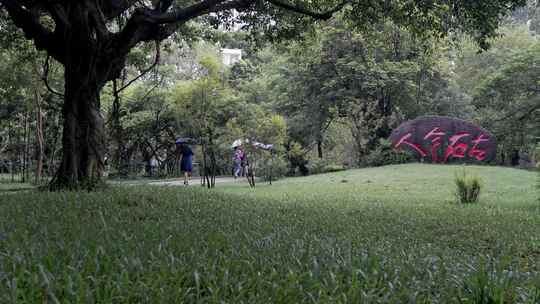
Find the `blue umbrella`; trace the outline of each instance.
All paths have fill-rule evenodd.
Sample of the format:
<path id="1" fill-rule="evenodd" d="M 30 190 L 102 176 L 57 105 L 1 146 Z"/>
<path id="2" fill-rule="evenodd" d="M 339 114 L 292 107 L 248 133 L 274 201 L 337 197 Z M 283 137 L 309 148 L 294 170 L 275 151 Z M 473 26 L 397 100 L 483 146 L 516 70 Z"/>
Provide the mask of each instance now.
<path id="1" fill-rule="evenodd" d="M 190 138 L 177 138 L 175 142 L 175 144 L 181 144 L 188 143 L 190 140 Z"/>

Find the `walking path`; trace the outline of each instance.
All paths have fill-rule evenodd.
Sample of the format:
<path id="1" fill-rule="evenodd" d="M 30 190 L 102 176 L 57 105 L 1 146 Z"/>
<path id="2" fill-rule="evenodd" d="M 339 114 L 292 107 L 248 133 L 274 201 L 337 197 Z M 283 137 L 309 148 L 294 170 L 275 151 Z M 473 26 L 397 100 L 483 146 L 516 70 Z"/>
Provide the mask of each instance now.
<path id="1" fill-rule="evenodd" d="M 184 182 L 183 178 L 174 178 L 174 179 L 146 181 L 142 179 L 140 180 L 112 180 L 106 181 L 112 185 L 135 186 L 146 185 L 169 186 L 184 186 L 183 183 Z M 36 187 L 29 184 L 15 183 L 0 183 L 0 195 L 18 193 L 35 189 Z M 236 180 L 232 177 L 228 177 L 216 177 L 215 182 L 217 184 L 225 184 L 229 183 L 244 184 L 248 185 L 247 179 L 244 177 L 239 178 Z M 194 177 L 190 182 L 190 186 L 201 186 L 201 182 L 200 177 Z"/>
<path id="2" fill-rule="evenodd" d="M 149 185 L 170 186 L 183 186 L 183 182 L 184 182 L 183 178 L 179 178 L 174 180 L 160 181 L 156 181 L 148 183 Z M 216 184 L 229 183 L 247 183 L 247 179 L 245 177 L 239 178 L 235 181 L 236 180 L 232 177 L 216 177 L 215 182 Z M 190 186 L 199 186 L 201 185 L 201 181 L 199 177 L 194 177 L 190 182 Z"/>

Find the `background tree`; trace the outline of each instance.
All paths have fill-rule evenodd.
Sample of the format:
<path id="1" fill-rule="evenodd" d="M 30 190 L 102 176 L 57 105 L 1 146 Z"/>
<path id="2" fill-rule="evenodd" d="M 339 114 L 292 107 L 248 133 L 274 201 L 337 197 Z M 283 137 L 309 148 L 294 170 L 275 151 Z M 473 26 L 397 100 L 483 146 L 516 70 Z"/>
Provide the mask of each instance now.
<path id="1" fill-rule="evenodd" d="M 344 18 L 336 18 L 327 24 L 319 27 L 314 33 L 306 35 L 303 40 L 275 50 L 276 54 L 270 63 L 261 64 L 260 78 L 267 79 L 267 87 L 260 86 L 260 91 L 271 91 L 258 94 L 272 96 L 265 101 L 278 112 L 287 116 L 289 139 L 301 145 L 307 151 L 314 147 L 318 158 L 323 158 L 323 142 L 328 148 L 329 153 L 337 141 L 326 133 L 337 124 L 347 125 L 354 141 L 355 163 L 359 165 L 367 165 L 366 158 L 380 146 L 380 140 L 388 137 L 393 127 L 403 120 L 423 114 L 458 114 L 452 112 L 457 106 L 450 90 L 449 71 L 447 60 L 446 42 L 427 37 L 420 39 L 404 29 L 390 22 L 373 25 L 369 30 L 360 31 Z M 342 131 L 337 137 L 343 137 L 347 132 Z"/>
<path id="2" fill-rule="evenodd" d="M 201 146 L 200 157 L 200 162 L 205 184 L 209 187 L 215 186 L 215 177 L 218 172 L 218 155 L 223 154 L 219 152 L 220 138 L 223 134 L 225 125 L 231 114 L 228 110 L 231 105 L 227 100 L 230 93 L 227 89 L 225 80 L 223 67 L 216 53 L 209 51 L 205 51 L 199 59 L 199 64 L 204 71 L 203 76 L 198 79 L 190 81 L 185 81 L 178 83 L 173 91 L 173 97 L 177 106 L 177 116 L 181 137 L 193 138 L 197 144 Z"/>
<path id="3" fill-rule="evenodd" d="M 34 176 L 33 182 L 39 183 L 43 174 L 54 166 L 56 152 L 58 148 L 54 139 L 58 131 L 57 120 L 58 95 L 53 91 L 52 87 L 58 87 L 58 67 L 46 60 L 45 54 L 36 51 L 29 42 L 16 32 L 11 32 L 15 29 L 9 24 L 3 24 L 0 28 L 0 81 L 3 85 L 0 89 L 0 131 L 1 135 L 0 157 L 3 163 L 1 170 L 11 172 L 13 178 L 16 173 L 20 173 L 22 181 L 30 181 L 30 175 Z"/>
<path id="4" fill-rule="evenodd" d="M 540 44 L 537 43 L 528 48 L 518 50 L 509 61 L 497 67 L 497 70 L 484 79 L 476 88 L 473 102 L 477 110 L 477 117 L 485 125 L 491 128 L 500 142 L 500 162 L 510 161 L 514 165 L 519 165 L 519 159 L 530 162 L 533 154 L 536 139 L 540 138 L 540 80 Z"/>
<path id="5" fill-rule="evenodd" d="M 510 18 L 501 30 L 501 37 L 492 40 L 492 46 L 488 51 L 481 53 L 477 52 L 470 40 L 464 38 L 453 60 L 452 79 L 460 93 L 461 103 L 468 104 L 469 111 L 461 118 L 477 122 L 493 132 L 499 143 L 498 148 L 497 163 L 502 164 L 518 165 L 520 157 L 528 158 L 532 153 L 538 128 L 537 111 L 539 93 L 534 91 L 538 77 L 538 41 L 529 29 L 528 18 L 514 19 Z"/>

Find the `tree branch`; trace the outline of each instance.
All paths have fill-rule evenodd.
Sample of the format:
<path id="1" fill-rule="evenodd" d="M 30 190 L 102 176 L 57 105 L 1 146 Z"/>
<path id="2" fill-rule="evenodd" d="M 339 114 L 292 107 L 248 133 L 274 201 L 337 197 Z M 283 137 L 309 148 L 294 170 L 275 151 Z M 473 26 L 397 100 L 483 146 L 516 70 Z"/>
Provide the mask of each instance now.
<path id="1" fill-rule="evenodd" d="M 213 12 L 217 12 L 235 9 L 244 9 L 253 4 L 256 0 L 206 0 L 185 8 L 173 8 L 172 11 L 162 14 L 151 16 L 152 22 L 160 24 L 174 23 L 181 22 L 181 23 L 199 16 Z"/>
<path id="2" fill-rule="evenodd" d="M 294 12 L 311 17 L 315 19 L 326 20 L 330 19 L 333 15 L 335 13 L 342 9 L 345 5 L 349 3 L 349 1 L 345 0 L 332 9 L 323 13 L 317 12 L 312 11 L 304 7 L 298 5 L 294 5 L 278 0 L 265 0 L 268 2 L 278 7 Z"/>
<path id="3" fill-rule="evenodd" d="M 538 104 L 534 106 L 527 110 L 527 113 L 523 114 L 522 116 L 517 119 L 520 121 L 522 121 L 527 118 L 533 114 L 537 111 L 540 111 L 540 104 Z"/>
<path id="4" fill-rule="evenodd" d="M 184 22 L 207 13 L 211 12 L 211 9 L 217 5 L 226 1 L 227 0 L 206 0 L 184 8 L 173 8 L 172 11 L 160 14 L 151 13 L 146 16 L 148 18 L 148 22 L 158 24 L 163 24 L 179 22 Z"/>
<path id="5" fill-rule="evenodd" d="M 34 41 L 37 49 L 40 50 L 45 50 L 52 56 L 60 62 L 63 62 L 63 57 L 55 47 L 55 40 L 54 34 L 40 23 L 37 16 L 33 15 L 29 10 L 23 7 L 19 1 L 13 0 L 0 0 L 0 2 L 7 11 L 15 25 L 23 30 L 25 37 Z"/>
<path id="6" fill-rule="evenodd" d="M 154 6 L 155 6 L 155 10 L 164 13 L 162 12 L 166 12 L 171 6 L 173 2 L 173 0 L 157 0 Z"/>
<path id="7" fill-rule="evenodd" d="M 156 52 L 155 59 L 152 65 L 147 68 L 141 72 L 138 76 L 131 80 L 126 84 L 117 90 L 116 93 L 120 93 L 121 92 L 127 88 L 136 81 L 152 70 L 159 62 L 160 60 L 160 42 L 156 40 Z"/>
<path id="8" fill-rule="evenodd" d="M 99 7 L 101 7 L 104 15 L 107 20 L 111 20 L 119 16 L 131 7 L 141 0 L 100 0 Z"/>
<path id="9" fill-rule="evenodd" d="M 56 26 L 64 28 L 69 26 L 70 22 L 64 7 L 58 3 L 54 3 L 48 2 L 45 5 L 46 8 L 55 22 Z"/>
<path id="10" fill-rule="evenodd" d="M 136 9 L 127 22 L 126 26 L 118 33 L 113 37 L 113 44 L 117 54 L 124 56 L 136 45 L 140 42 L 166 38 L 173 33 L 178 26 L 173 23 L 182 23 L 190 19 L 207 13 L 211 7 L 226 0 L 207 0 L 180 10 L 173 10 L 173 12 L 164 13 L 146 8 L 140 8 Z M 163 24 L 168 24 L 170 25 L 160 26 Z"/>
<path id="11" fill-rule="evenodd" d="M 63 98 L 64 98 L 64 94 L 60 93 L 56 91 L 50 86 L 48 82 L 49 64 L 50 56 L 48 55 L 43 65 L 43 74 L 41 78 L 45 85 L 48 91 L 55 95 L 59 96 Z"/>
<path id="12" fill-rule="evenodd" d="M 168 37 L 177 30 L 179 26 L 189 20 L 209 13 L 229 10 L 234 9 L 245 9 L 252 5 L 256 0 L 205 0 L 184 8 L 175 7 L 164 13 L 160 12 L 171 5 L 169 0 L 154 1 L 154 9 L 145 8 L 141 7 L 135 10 L 125 26 L 114 38 L 114 45 L 116 45 L 117 53 L 124 55 L 128 53 L 130 49 L 141 41 L 162 40 Z M 312 18 L 325 20 L 330 18 L 334 13 L 342 9 L 351 0 L 344 0 L 334 8 L 326 12 L 322 13 L 314 12 L 300 6 L 291 4 L 277 0 L 266 0 L 270 3 L 281 8 L 312 17 Z"/>
<path id="13" fill-rule="evenodd" d="M 101 41 L 105 41 L 110 35 L 111 34 L 107 28 L 106 23 L 106 18 L 104 14 L 96 4 L 92 2 L 90 2 L 88 7 L 91 19 L 93 22 L 96 29 L 97 34 Z"/>
<path id="14" fill-rule="evenodd" d="M 500 122 L 512 118 L 521 113 L 524 113 L 519 117 L 516 119 L 520 121 L 523 120 L 534 113 L 536 111 L 540 110 L 540 104 L 536 104 L 529 107 L 522 107 L 514 110 L 503 117 L 498 119 L 494 119 L 493 121 L 496 122 Z"/>
<path id="15" fill-rule="evenodd" d="M 533 87 L 529 87 L 527 90 L 534 93 L 540 93 L 540 86 L 537 86 Z"/>

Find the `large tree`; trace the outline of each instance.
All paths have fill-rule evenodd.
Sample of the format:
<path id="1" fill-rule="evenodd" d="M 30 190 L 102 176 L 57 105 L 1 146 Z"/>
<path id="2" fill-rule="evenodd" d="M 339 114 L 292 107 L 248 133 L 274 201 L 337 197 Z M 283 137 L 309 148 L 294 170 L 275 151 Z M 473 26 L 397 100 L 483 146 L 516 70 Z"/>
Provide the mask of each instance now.
<path id="1" fill-rule="evenodd" d="M 271 38 L 290 37 L 316 19 L 328 19 L 339 10 L 344 10 L 347 17 L 360 26 L 384 18 L 388 18 L 421 34 L 427 33 L 444 34 L 450 31 L 462 29 L 473 35 L 481 45 L 485 46 L 486 38 L 495 35 L 497 26 L 502 17 L 511 9 L 524 4 L 525 0 L 417 0 L 405 1 L 317 0 L 311 1 L 259 0 L 86 0 L 0 0 L 2 18 L 9 18 L 15 26 L 21 29 L 27 38 L 33 40 L 37 49 L 46 51 L 48 55 L 63 65 L 65 81 L 63 113 L 63 158 L 56 176 L 51 184 L 52 188 L 75 188 L 84 185 L 93 186 L 101 177 L 104 153 L 104 125 L 100 110 L 100 92 L 107 82 L 119 77 L 131 49 L 143 42 L 164 40 L 176 32 L 188 34 L 187 21 L 206 15 L 218 23 L 226 22 L 233 18 Z M 241 14 L 228 14 L 233 8 Z M 118 18 L 123 18 L 126 22 L 117 22 Z"/>

